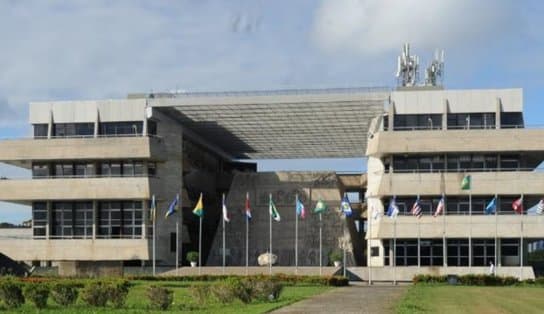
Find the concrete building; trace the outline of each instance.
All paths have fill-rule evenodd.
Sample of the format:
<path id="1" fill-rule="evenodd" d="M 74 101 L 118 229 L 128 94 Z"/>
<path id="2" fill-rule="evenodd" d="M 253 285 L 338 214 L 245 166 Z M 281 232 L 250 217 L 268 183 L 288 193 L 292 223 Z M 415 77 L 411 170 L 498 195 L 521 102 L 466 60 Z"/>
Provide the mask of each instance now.
<path id="1" fill-rule="evenodd" d="M 205 218 L 203 222 L 202 260 L 205 265 L 217 265 L 217 250 L 213 249 L 221 215 L 221 194 L 227 193 L 228 206 L 235 216 L 244 206 L 242 194 L 250 193 L 256 219 L 252 223 L 252 235 L 252 265 L 256 265 L 257 255 L 266 252 L 268 240 L 267 208 L 261 196 L 272 192 L 284 221 L 276 229 L 278 240 L 274 251 L 280 252 L 279 266 L 291 265 L 294 243 L 288 240 L 293 224 L 294 191 L 300 191 L 310 210 L 321 197 L 327 202 L 331 210 L 323 222 L 325 230 L 324 255 L 342 246 L 337 239 L 344 237 L 343 247 L 349 247 L 349 265 L 364 264 L 364 244 L 362 232 L 363 175 L 337 175 L 333 173 L 283 174 L 258 174 L 254 163 L 240 162 L 239 159 L 280 158 L 359 157 L 364 155 L 369 120 L 381 113 L 389 90 L 382 88 L 219 93 L 130 95 L 124 100 L 47 102 L 31 103 L 29 120 L 33 128 L 33 138 L 0 140 L 0 161 L 32 170 L 32 179 L 0 179 L 0 200 L 32 206 L 32 239 L 0 239 L 1 252 L 16 260 L 53 262 L 59 265 L 61 274 L 70 275 L 82 273 L 99 274 L 120 273 L 122 265 L 150 264 L 152 231 L 149 203 L 153 194 L 157 200 L 157 262 L 159 266 L 174 266 L 177 259 L 183 264 L 185 254 L 198 248 L 198 219 L 190 212 L 200 193 L 204 194 Z M 345 191 L 355 195 L 355 219 L 343 220 L 338 213 L 340 197 Z M 306 227 L 299 245 L 307 252 L 314 251 L 317 228 Z M 177 214 L 168 219 L 163 218 L 165 210 L 177 194 L 181 194 L 182 216 Z M 239 252 L 228 260 L 233 264 L 240 264 L 239 239 L 231 239 L 231 252 Z M 184 247 L 176 259 L 176 222 L 181 224 L 181 242 Z M 305 266 L 319 265 L 318 258 L 301 258 Z M 234 218 L 231 238 L 237 234 Z"/>
<path id="2" fill-rule="evenodd" d="M 534 276 L 533 270 L 527 263 L 528 244 L 541 240 L 543 217 L 526 215 L 527 209 L 538 203 L 542 196 L 544 175 L 537 168 L 544 158 L 543 130 L 525 128 L 523 116 L 523 98 L 521 89 L 486 90 L 445 90 L 433 87 L 400 89 L 392 92 L 385 114 L 373 119 L 367 148 L 368 162 L 367 202 L 370 214 L 370 231 L 366 236 L 370 249 L 367 256 L 370 266 L 395 268 L 399 279 L 406 279 L 417 273 L 447 274 L 452 273 L 486 273 L 491 261 L 497 266 L 498 273 L 530 278 Z M 395 219 L 384 216 L 394 197 L 400 213 Z M 515 214 L 511 203 L 523 196 L 524 215 Z M 420 197 L 421 219 L 410 212 L 418 196 Z M 486 208 L 496 196 L 496 214 L 486 214 Z M 433 216 L 443 195 L 446 209 L 436 217 Z M 462 189 L 461 182 L 467 176 L 471 177 L 471 189 Z"/>

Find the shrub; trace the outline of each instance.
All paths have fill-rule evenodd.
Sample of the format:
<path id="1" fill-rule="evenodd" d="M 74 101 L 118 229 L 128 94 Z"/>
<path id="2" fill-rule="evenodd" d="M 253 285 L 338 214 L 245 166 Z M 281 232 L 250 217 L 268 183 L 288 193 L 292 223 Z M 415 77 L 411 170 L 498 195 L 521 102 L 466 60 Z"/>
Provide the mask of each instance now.
<path id="1" fill-rule="evenodd" d="M 249 279 L 230 278 L 225 281 L 225 288 L 230 292 L 233 297 L 238 299 L 244 303 L 250 303 L 252 299 L 253 295 L 253 282 Z"/>
<path id="2" fill-rule="evenodd" d="M 270 280 L 260 280 L 253 282 L 253 289 L 252 293 L 253 297 L 261 301 L 270 301 L 278 299 L 283 289 L 283 285 L 281 283 Z"/>
<path id="3" fill-rule="evenodd" d="M 32 302 L 38 309 L 42 309 L 46 307 L 50 291 L 48 284 L 35 283 L 33 284 L 27 284 L 24 288 L 23 293 L 24 291 L 24 297 L 28 300 Z"/>
<path id="4" fill-rule="evenodd" d="M 544 285 L 544 277 L 539 277 L 535 279 L 535 284 L 540 285 Z"/>
<path id="5" fill-rule="evenodd" d="M 328 254 L 329 260 L 330 264 L 331 263 L 335 261 L 342 261 L 343 257 L 343 255 L 341 251 L 337 250 L 333 250 Z"/>
<path id="6" fill-rule="evenodd" d="M 87 304 L 91 306 L 98 307 L 104 307 L 109 299 L 109 290 L 107 285 L 102 282 L 91 282 L 82 290 L 81 297 L 83 301 Z"/>
<path id="7" fill-rule="evenodd" d="M 0 298 L 3 302 L 8 308 L 17 308 L 24 304 L 25 300 L 20 286 L 10 279 L 0 281 Z"/>
<path id="8" fill-rule="evenodd" d="M 151 285 L 147 290 L 147 296 L 150 302 L 151 307 L 156 309 L 165 310 L 169 308 L 173 301 L 173 291 L 162 287 Z"/>
<path id="9" fill-rule="evenodd" d="M 327 278 L 327 284 L 330 286 L 347 286 L 349 285 L 349 281 L 347 277 L 341 276 L 332 276 Z"/>
<path id="10" fill-rule="evenodd" d="M 210 291 L 213 296 L 220 302 L 224 304 L 231 303 L 235 298 L 235 297 L 232 291 L 228 288 L 226 283 L 224 282 L 216 282 L 210 287 Z"/>
<path id="11" fill-rule="evenodd" d="M 195 251 L 191 251 L 187 253 L 186 260 L 189 262 L 198 262 L 199 258 L 199 253 Z"/>
<path id="12" fill-rule="evenodd" d="M 116 281 L 109 284 L 108 289 L 108 299 L 112 304 L 115 308 L 119 308 L 123 307 L 126 302 L 129 290 L 129 282 L 125 280 Z"/>
<path id="13" fill-rule="evenodd" d="M 210 287 L 206 284 L 197 284 L 195 285 L 191 285 L 189 288 L 189 292 L 190 294 L 196 302 L 200 304 L 204 304 L 210 292 Z"/>
<path id="14" fill-rule="evenodd" d="M 51 296 L 54 302 L 62 306 L 66 306 L 71 305 L 76 301 L 78 294 L 78 290 L 72 284 L 59 282 L 53 285 L 51 289 Z"/>

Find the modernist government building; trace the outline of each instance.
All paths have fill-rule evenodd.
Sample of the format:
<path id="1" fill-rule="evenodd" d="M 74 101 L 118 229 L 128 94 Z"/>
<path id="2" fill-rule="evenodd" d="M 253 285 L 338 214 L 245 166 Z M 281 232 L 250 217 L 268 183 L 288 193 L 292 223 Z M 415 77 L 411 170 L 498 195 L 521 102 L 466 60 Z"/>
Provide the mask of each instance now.
<path id="1" fill-rule="evenodd" d="M 525 128 L 523 113 L 522 89 L 446 90 L 441 83 L 443 60 L 436 57 L 425 72 L 426 79 L 420 84 L 418 59 L 405 47 L 399 60 L 398 87 L 210 93 L 166 93 L 130 94 L 126 99 L 31 102 L 28 119 L 33 129 L 33 138 L 0 140 L 0 162 L 31 170 L 31 179 L 0 179 L 0 200 L 32 206 L 32 229 L 27 236 L 0 239 L 0 252 L 15 260 L 58 265 L 61 275 L 151 264 L 153 231 L 156 235 L 156 258 L 158 266 L 173 267 L 177 259 L 184 265 L 186 252 L 198 250 L 199 220 L 191 211 L 202 192 L 204 203 L 201 262 L 205 267 L 222 265 L 222 196 L 224 192 L 231 219 L 226 228 L 226 266 L 245 266 L 246 250 L 244 209 L 247 193 L 253 218 L 249 223 L 248 265 L 257 266 L 257 257 L 269 249 L 269 194 L 282 217 L 272 230 L 277 266 L 293 266 L 295 261 L 295 196 L 303 202 L 308 212 L 306 219 L 298 221 L 298 266 L 319 266 L 319 224 L 323 229 L 323 266 L 329 263 L 328 252 L 346 248 L 348 270 L 363 280 L 410 280 L 416 274 L 451 274 L 486 273 L 493 262 L 498 274 L 528 278 L 535 277 L 527 257 L 544 239 L 544 217 L 527 210 L 537 204 L 544 193 L 544 175 L 536 169 L 544 158 L 544 130 Z M 367 157 L 367 173 L 305 172 L 257 172 L 256 159 Z M 167 219 L 163 214 L 178 193 L 180 197 L 181 210 Z M 348 195 L 354 214 L 346 218 L 339 209 L 342 196 Z M 329 206 L 321 222 L 311 211 L 320 199 Z M 154 195 L 157 205 L 156 229 L 152 228 L 150 201 Z M 182 250 L 177 250 L 176 223 L 180 224 Z M 513 202 L 519 200 L 524 206 L 522 215 L 513 210 Z"/>

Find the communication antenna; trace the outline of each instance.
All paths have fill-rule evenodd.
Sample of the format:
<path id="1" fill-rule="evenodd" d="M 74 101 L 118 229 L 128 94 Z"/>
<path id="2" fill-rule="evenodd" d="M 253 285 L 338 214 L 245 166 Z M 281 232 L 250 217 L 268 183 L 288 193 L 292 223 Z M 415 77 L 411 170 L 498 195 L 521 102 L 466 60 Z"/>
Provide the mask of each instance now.
<path id="1" fill-rule="evenodd" d="M 397 79 L 397 85 L 403 87 L 408 87 L 415 86 L 419 79 L 419 57 L 415 55 L 410 55 L 410 46 L 408 43 L 404 43 L 401 54 L 398 58 L 397 67 L 397 71 L 396 75 Z"/>
<path id="2" fill-rule="evenodd" d="M 444 66 L 444 50 L 439 51 L 437 48 L 434 54 L 434 58 L 426 70 L 425 77 L 425 86 L 443 86 Z"/>

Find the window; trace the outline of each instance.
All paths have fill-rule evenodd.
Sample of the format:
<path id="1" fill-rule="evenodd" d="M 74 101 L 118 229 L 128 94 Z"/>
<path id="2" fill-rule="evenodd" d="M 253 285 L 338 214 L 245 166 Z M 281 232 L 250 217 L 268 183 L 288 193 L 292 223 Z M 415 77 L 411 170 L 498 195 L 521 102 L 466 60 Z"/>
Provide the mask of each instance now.
<path id="1" fill-rule="evenodd" d="M 486 129 L 495 128 L 495 113 L 449 113 L 447 119 L 448 129 Z"/>
<path id="2" fill-rule="evenodd" d="M 50 173 L 49 172 L 49 165 L 47 164 L 33 164 L 32 167 L 32 174 L 33 178 L 45 178 L 49 177 Z"/>
<path id="3" fill-rule="evenodd" d="M 34 138 L 47 138 L 48 134 L 48 124 L 34 124 L 33 126 L 34 134 Z"/>
<path id="4" fill-rule="evenodd" d="M 394 116 L 394 130 L 421 130 L 442 129 L 442 114 L 398 114 Z"/>
<path id="5" fill-rule="evenodd" d="M 495 243 L 494 239 L 472 239 L 472 266 L 488 266 L 491 260 L 496 265 L 495 258 Z"/>
<path id="6" fill-rule="evenodd" d="M 379 247 L 371 247 L 371 249 L 370 253 L 372 257 L 380 256 L 379 255 Z"/>
<path id="7" fill-rule="evenodd" d="M 55 123 L 53 126 L 53 136 L 58 137 L 90 137 L 94 135 L 94 123 Z"/>
<path id="8" fill-rule="evenodd" d="M 425 266 L 443 266 L 443 243 L 441 239 L 420 239 L 420 265 Z"/>
<path id="9" fill-rule="evenodd" d="M 130 122 L 104 122 L 100 124 L 100 134 L 108 136 L 128 136 L 141 135 L 143 131 L 143 121 L 132 121 Z"/>
<path id="10" fill-rule="evenodd" d="M 136 238 L 141 236 L 142 232 L 143 214 L 141 201 L 124 201 L 122 202 L 100 202 L 99 211 L 99 235 L 104 238 Z"/>
<path id="11" fill-rule="evenodd" d="M 92 202 L 79 202 L 75 204 L 74 234 L 74 236 L 78 238 L 92 238 L 93 213 L 93 209 Z"/>
<path id="12" fill-rule="evenodd" d="M 155 177 L 157 173 L 156 168 L 156 164 L 152 162 L 148 162 L 147 165 L 148 172 L 148 176 L 153 177 L 154 175 Z"/>
<path id="13" fill-rule="evenodd" d="M 157 122 L 152 120 L 148 120 L 148 134 L 151 135 L 157 135 Z"/>
<path id="14" fill-rule="evenodd" d="M 73 228 L 74 224 L 73 217 L 73 202 L 52 202 L 52 236 L 62 238 L 71 238 L 73 235 Z"/>
<path id="15" fill-rule="evenodd" d="M 74 174 L 73 164 L 69 163 L 65 164 L 55 164 L 55 171 L 54 175 L 58 177 L 72 177 Z"/>
<path id="16" fill-rule="evenodd" d="M 34 202 L 32 205 L 32 218 L 33 236 L 37 238 L 46 236 L 47 214 L 47 207 L 45 202 Z"/>
<path id="17" fill-rule="evenodd" d="M 95 171 L 94 169 L 95 167 L 93 163 L 76 163 L 74 167 L 75 171 L 75 176 L 80 177 L 90 177 L 95 175 Z"/>
<path id="18" fill-rule="evenodd" d="M 121 202 L 100 202 L 98 215 L 99 220 L 98 233 L 100 237 L 107 238 L 119 238 L 121 235 Z"/>
<path id="19" fill-rule="evenodd" d="M 350 203 L 352 204 L 357 203 L 361 203 L 361 192 L 359 191 L 346 191 L 346 194 Z"/>
<path id="20" fill-rule="evenodd" d="M 123 202 L 123 237 L 135 238 L 141 236 L 142 232 L 143 215 L 142 206 L 141 202 L 135 202 L 130 201 L 126 202 Z"/>
<path id="21" fill-rule="evenodd" d="M 501 170 L 505 171 L 509 170 L 511 171 L 516 170 L 520 168 L 520 160 L 519 156 L 513 155 L 501 155 L 500 158 L 500 166 Z"/>
<path id="22" fill-rule="evenodd" d="M 501 128 L 523 128 L 524 126 L 523 116 L 521 112 L 501 112 Z"/>
<path id="23" fill-rule="evenodd" d="M 447 266 L 468 266 L 468 254 L 469 256 L 468 240 L 464 239 L 447 239 Z"/>
<path id="24" fill-rule="evenodd" d="M 501 239 L 501 266 L 520 266 L 519 247 L 520 242 L 519 239 Z"/>
<path id="25" fill-rule="evenodd" d="M 418 254 L 417 253 L 417 240 L 410 240 L 396 239 L 396 266 L 413 266 L 418 264 L 417 259 Z M 394 240 L 390 240 L 392 244 Z"/>

